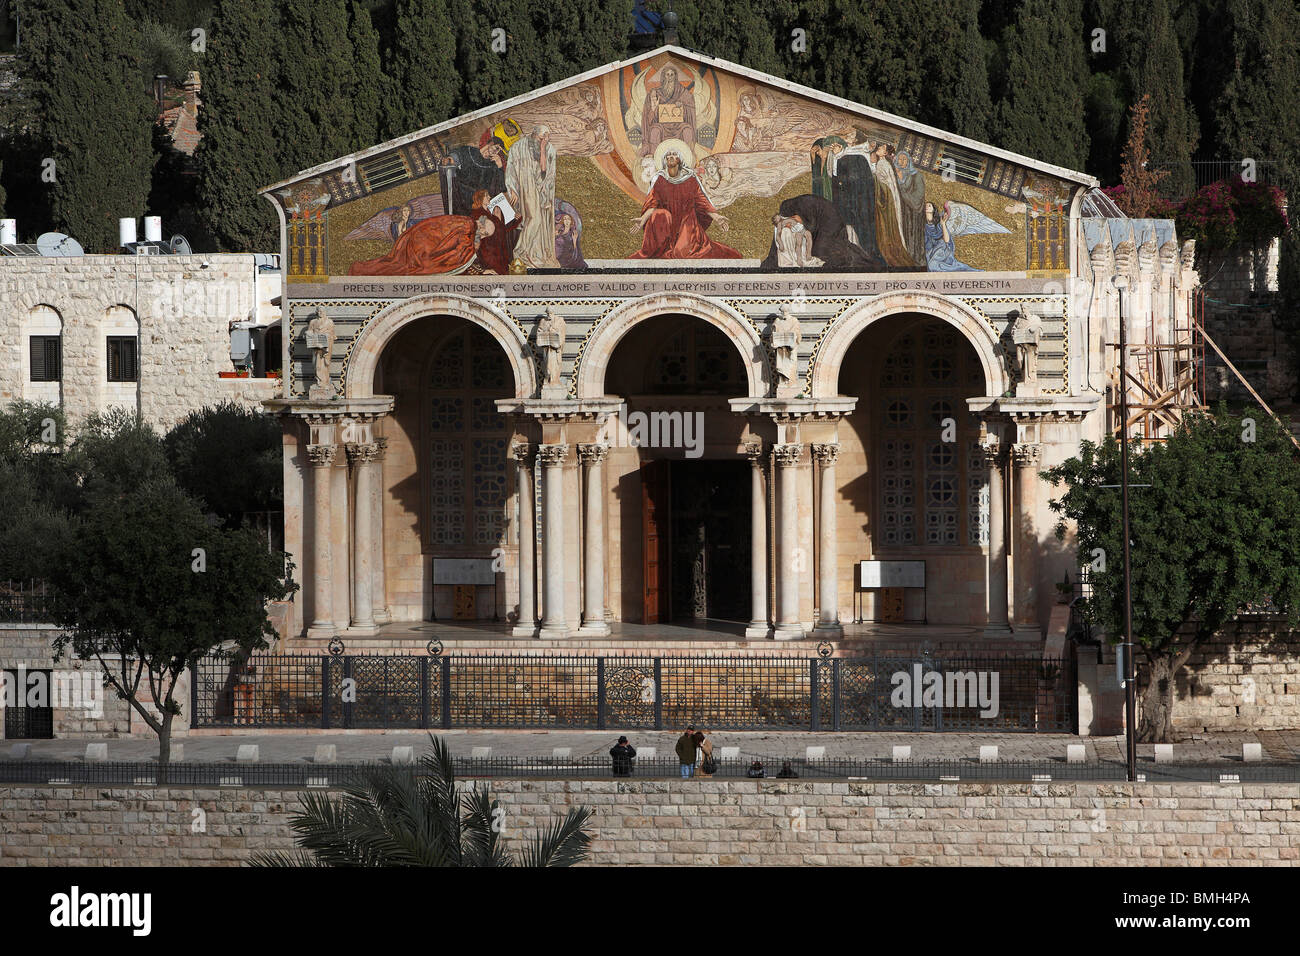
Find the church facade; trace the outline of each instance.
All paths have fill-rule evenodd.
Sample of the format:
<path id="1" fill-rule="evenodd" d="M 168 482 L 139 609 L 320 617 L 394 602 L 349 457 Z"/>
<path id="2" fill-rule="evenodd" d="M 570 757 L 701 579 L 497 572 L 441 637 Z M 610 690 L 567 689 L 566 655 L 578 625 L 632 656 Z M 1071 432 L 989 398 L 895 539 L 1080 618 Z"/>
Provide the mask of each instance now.
<path id="1" fill-rule="evenodd" d="M 300 173 L 263 191 L 282 217 L 284 392 L 268 405 L 284 422 L 286 545 L 303 588 L 293 606 L 290 646 L 360 636 L 401 645 L 428 619 L 496 621 L 502 633 L 558 641 L 609 636 L 611 623 L 712 625 L 748 639 L 838 639 L 853 622 L 915 621 L 1037 638 L 1045 632 L 1061 579 L 1078 571 L 1070 540 L 1058 541 L 1042 472 L 1114 427 L 1120 274 L 1131 341 L 1153 345 L 1187 338 L 1198 278 L 1169 221 L 1126 220 L 1097 193 L 1093 178 L 930 128 L 686 50 L 666 47 Z M 1133 374 L 1148 392 L 1191 387 L 1181 350 L 1150 350 L 1159 357 Z"/>

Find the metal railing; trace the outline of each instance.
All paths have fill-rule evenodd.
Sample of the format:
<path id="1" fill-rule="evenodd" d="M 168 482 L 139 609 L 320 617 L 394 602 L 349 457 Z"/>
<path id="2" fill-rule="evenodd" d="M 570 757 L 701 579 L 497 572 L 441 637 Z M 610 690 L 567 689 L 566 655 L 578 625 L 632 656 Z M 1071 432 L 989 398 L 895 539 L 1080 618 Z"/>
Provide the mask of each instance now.
<path id="1" fill-rule="evenodd" d="M 33 579 L 29 580 L 8 580 L 0 581 L 0 622 L 7 623 L 30 624 L 50 623 L 50 606 L 52 596 L 44 580 Z"/>
<path id="2" fill-rule="evenodd" d="M 1038 783 L 1065 781 L 1125 782 L 1126 766 L 1120 759 L 1078 764 L 1059 760 L 981 762 L 971 759 L 894 761 L 884 758 L 839 758 L 817 759 L 762 756 L 767 781 L 780 781 L 780 767 L 788 762 L 797 780 L 880 781 L 935 783 L 988 781 Z M 168 767 L 167 787 L 337 787 L 368 767 L 386 767 L 392 764 L 234 763 L 228 761 L 172 763 Z M 587 756 L 574 758 L 517 757 L 452 758 L 458 780 L 517 778 L 570 780 L 681 779 L 676 757 L 636 758 L 630 775 L 615 776 L 609 757 Z M 102 762 L 0 759 L 0 785 L 61 786 L 157 786 L 158 768 L 155 762 Z M 1144 759 L 1139 762 L 1139 783 L 1195 782 L 1229 784 L 1300 783 L 1300 763 L 1156 763 Z M 694 779 L 746 779 L 753 755 L 718 760 L 718 771 L 707 778 L 696 772 Z M 419 775 L 419 764 L 403 768 Z"/>
<path id="3" fill-rule="evenodd" d="M 1046 661 L 1030 657 L 945 657 L 921 655 L 850 658 L 513 656 L 295 655 L 256 654 L 248 658 L 217 655 L 200 661 L 191 683 L 192 726 L 264 728 L 436 728 L 675 729 L 691 724 L 724 730 L 1073 732 L 1075 723 L 1075 670 L 1073 656 Z"/>

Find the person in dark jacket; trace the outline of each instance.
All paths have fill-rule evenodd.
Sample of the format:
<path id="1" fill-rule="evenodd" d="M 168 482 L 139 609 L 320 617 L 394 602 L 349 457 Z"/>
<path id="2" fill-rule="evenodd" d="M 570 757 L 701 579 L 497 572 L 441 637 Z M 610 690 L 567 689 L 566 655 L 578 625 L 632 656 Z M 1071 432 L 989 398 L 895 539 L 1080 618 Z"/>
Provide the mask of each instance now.
<path id="1" fill-rule="evenodd" d="M 632 761 L 636 756 L 636 749 L 630 745 L 626 736 L 620 736 L 616 745 L 609 750 L 612 761 L 612 770 L 614 776 L 630 776 L 632 769 Z"/>
<path id="2" fill-rule="evenodd" d="M 792 768 L 790 761 L 784 761 L 780 770 L 777 775 L 777 777 L 786 779 L 791 778 L 798 778 L 799 775 Z"/>
<path id="3" fill-rule="evenodd" d="M 692 724 L 678 739 L 675 748 L 676 753 L 679 759 L 681 775 L 683 779 L 691 778 L 694 774 L 695 766 L 698 756 L 698 743 L 695 737 L 695 729 Z"/>

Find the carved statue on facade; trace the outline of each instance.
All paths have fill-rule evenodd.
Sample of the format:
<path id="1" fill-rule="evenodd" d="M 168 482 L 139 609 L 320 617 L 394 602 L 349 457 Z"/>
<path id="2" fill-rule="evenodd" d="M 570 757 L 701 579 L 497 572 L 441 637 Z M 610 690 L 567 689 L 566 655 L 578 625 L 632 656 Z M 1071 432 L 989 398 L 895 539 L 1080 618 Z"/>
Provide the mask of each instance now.
<path id="1" fill-rule="evenodd" d="M 318 309 L 309 323 L 304 337 L 306 346 L 313 354 L 314 375 L 308 396 L 312 399 L 333 399 L 336 394 L 331 378 L 331 366 L 334 337 L 334 325 L 324 309 Z"/>
<path id="2" fill-rule="evenodd" d="M 1012 339 L 1016 349 L 1021 381 L 1028 391 L 1037 389 L 1037 355 L 1041 337 L 1042 323 L 1040 318 L 1029 310 L 1028 304 L 1020 303 L 1018 316 L 1012 330 Z"/>
<path id="3" fill-rule="evenodd" d="M 800 337 L 799 321 L 792 306 L 787 303 L 781 307 L 780 312 L 772 327 L 771 342 L 775 355 L 775 369 L 778 395 L 790 394 L 798 388 L 795 382 L 797 371 L 797 353 Z"/>
<path id="4" fill-rule="evenodd" d="M 543 390 L 563 387 L 561 378 L 562 354 L 565 337 L 565 321 L 554 309 L 548 308 L 538 325 L 536 335 L 536 344 L 542 354 L 543 364 Z"/>

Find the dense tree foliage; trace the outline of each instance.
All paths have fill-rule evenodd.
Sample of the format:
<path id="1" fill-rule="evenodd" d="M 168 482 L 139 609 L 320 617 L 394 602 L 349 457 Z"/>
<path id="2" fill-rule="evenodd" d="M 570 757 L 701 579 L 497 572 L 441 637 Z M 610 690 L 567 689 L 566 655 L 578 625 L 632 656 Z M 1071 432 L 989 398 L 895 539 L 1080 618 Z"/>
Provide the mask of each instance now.
<path id="1" fill-rule="evenodd" d="M 50 588 L 49 621 L 61 628 L 54 642 L 56 653 L 98 663 L 106 683 L 160 736 L 160 771 L 165 777 L 172 723 L 181 708 L 175 697 L 180 676 L 211 650 L 230 643 L 247 650 L 264 646 L 274 632 L 267 618 L 267 602 L 289 596 L 291 567 L 283 553 L 270 550 L 261 532 L 239 525 L 239 516 L 269 491 L 246 487 L 254 479 L 269 481 L 262 438 L 246 413 L 234 414 L 227 408 L 206 409 L 189 418 L 164 440 L 136 415 L 119 409 L 87 418 L 70 442 L 57 407 L 19 402 L 0 411 L 0 500 L 5 501 L 6 521 L 0 524 L 0 579 L 43 579 Z M 206 493 L 228 481 L 231 487 L 214 510 L 179 484 L 168 458 L 169 451 L 180 465 L 175 471 Z M 213 471 L 198 482 L 192 470 L 204 464 Z M 247 449 L 230 448 L 231 440 L 249 442 Z M 251 501 L 233 500 L 242 491 Z"/>
<path id="2" fill-rule="evenodd" d="M 1261 409 L 1249 409 L 1240 416 L 1221 408 L 1214 413 L 1191 417 L 1165 442 L 1130 450 L 1130 522 L 1133 638 L 1139 646 L 1139 664 L 1145 659 L 1145 682 L 1138 731 L 1144 741 L 1166 742 L 1172 733 L 1175 680 L 1196 648 L 1221 630 L 1235 614 L 1249 607 L 1270 606 L 1294 622 L 1300 618 L 1300 465 L 1288 435 Z M 1050 506 L 1063 519 L 1056 532 L 1062 541 L 1074 526 L 1080 563 L 1093 566 L 1091 612 L 1115 642 L 1123 633 L 1124 612 L 1119 444 L 1109 436 L 1101 446 L 1085 441 L 1079 455 L 1044 473 L 1046 479 L 1065 488 Z"/>

